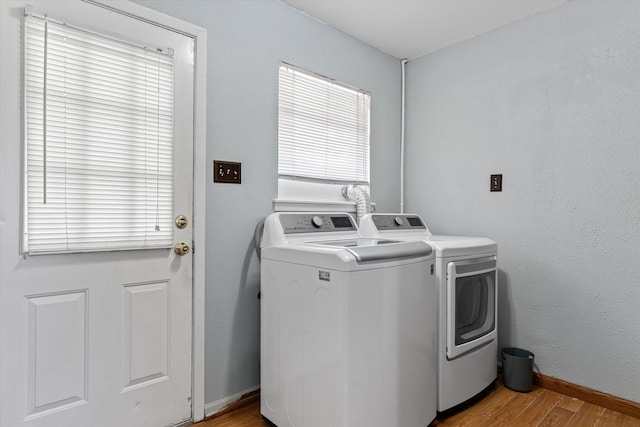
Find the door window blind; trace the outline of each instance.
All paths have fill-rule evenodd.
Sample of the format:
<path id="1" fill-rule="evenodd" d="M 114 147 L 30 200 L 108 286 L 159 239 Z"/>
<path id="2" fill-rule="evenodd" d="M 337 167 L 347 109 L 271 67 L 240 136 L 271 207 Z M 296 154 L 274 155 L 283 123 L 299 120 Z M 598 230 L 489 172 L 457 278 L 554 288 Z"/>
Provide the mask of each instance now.
<path id="1" fill-rule="evenodd" d="M 149 49 L 103 35 L 33 16 L 25 16 L 25 149 L 23 251 L 33 254 L 170 247 L 173 241 L 173 60 L 169 52 Z"/>
<path id="2" fill-rule="evenodd" d="M 278 130 L 279 152 L 279 177 L 284 178 L 299 178 L 324 182 L 369 184 L 369 123 L 370 95 L 363 91 L 282 62 L 279 71 L 279 126 Z"/>

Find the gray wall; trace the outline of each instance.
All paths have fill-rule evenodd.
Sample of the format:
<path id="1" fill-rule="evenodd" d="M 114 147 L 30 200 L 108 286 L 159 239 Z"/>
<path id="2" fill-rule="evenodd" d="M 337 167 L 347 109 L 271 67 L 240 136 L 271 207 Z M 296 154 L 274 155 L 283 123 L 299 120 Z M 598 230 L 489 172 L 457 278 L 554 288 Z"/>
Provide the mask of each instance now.
<path id="1" fill-rule="evenodd" d="M 544 374 L 635 401 L 640 401 L 640 1 L 575 1 L 407 63 L 407 86 L 406 209 L 423 215 L 433 232 L 490 236 L 499 243 L 499 308 L 500 346 L 520 346 L 535 352 L 537 369 Z M 489 175 L 503 173 L 503 193 L 489 193 Z"/>
<path id="2" fill-rule="evenodd" d="M 214 159 L 242 162 L 242 185 L 209 183 L 207 188 L 206 321 L 206 358 L 205 401 L 209 403 L 259 384 L 259 303 L 256 297 L 259 287 L 259 265 L 253 251 L 253 234 L 256 223 L 272 211 L 272 202 L 277 192 L 277 125 L 278 65 L 281 60 L 309 69 L 370 91 L 372 96 L 371 127 L 371 188 L 373 200 L 384 210 L 395 210 L 399 203 L 399 174 L 388 175 L 386 171 L 397 169 L 399 161 L 400 107 L 400 66 L 399 61 L 294 10 L 279 1 L 223 1 L 138 0 L 140 4 L 208 29 L 207 159 L 210 166 Z"/>

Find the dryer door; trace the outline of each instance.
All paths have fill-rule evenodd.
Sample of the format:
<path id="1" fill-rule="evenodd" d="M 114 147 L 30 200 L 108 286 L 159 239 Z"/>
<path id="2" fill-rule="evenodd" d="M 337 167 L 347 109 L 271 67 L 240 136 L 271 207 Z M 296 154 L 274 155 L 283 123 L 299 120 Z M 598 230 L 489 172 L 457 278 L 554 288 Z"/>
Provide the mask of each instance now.
<path id="1" fill-rule="evenodd" d="M 480 259 L 448 262 L 447 270 L 447 358 L 451 360 L 465 353 L 496 339 L 497 309 L 497 278 L 496 257 L 489 257 Z"/>

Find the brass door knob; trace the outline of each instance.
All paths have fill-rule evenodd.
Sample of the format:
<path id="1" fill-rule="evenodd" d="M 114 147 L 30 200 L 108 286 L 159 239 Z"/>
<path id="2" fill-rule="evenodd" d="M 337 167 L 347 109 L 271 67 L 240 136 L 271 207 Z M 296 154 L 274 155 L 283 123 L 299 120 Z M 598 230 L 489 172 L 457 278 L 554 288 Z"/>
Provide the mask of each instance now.
<path id="1" fill-rule="evenodd" d="M 179 256 L 183 256 L 189 253 L 190 252 L 190 248 L 187 244 L 183 242 L 178 242 L 174 247 L 174 252 Z"/>
<path id="2" fill-rule="evenodd" d="M 175 223 L 178 229 L 183 229 L 187 226 L 188 222 L 187 217 L 183 215 L 180 215 L 175 218 Z"/>

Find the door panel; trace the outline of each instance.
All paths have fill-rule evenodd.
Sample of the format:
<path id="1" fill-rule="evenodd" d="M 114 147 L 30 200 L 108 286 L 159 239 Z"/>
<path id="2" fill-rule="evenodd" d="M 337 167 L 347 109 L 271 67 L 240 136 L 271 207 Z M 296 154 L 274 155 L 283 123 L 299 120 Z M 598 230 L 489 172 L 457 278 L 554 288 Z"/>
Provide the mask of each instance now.
<path id="1" fill-rule="evenodd" d="M 168 282 L 156 282 L 158 283 L 128 285 L 124 285 L 125 309 L 124 347 L 125 390 L 168 379 L 168 339 L 168 331 L 170 314 L 169 309 Z"/>
<path id="2" fill-rule="evenodd" d="M 87 390 L 86 362 L 88 353 L 87 338 L 86 292 L 82 291 L 52 295 L 44 295 L 27 297 L 27 355 L 27 417 L 33 418 L 68 406 L 86 402 Z"/>
<path id="3" fill-rule="evenodd" d="M 192 255 L 177 256 L 171 249 L 162 249 L 28 256 L 20 255 L 22 128 L 21 62 L 22 58 L 22 16 L 26 2 L 3 0 L 0 4 L 0 61 L 2 65 L 0 126 L 2 130 L 0 147 L 0 426 L 68 427 L 79 426 L 155 426 L 176 424 L 191 417 Z M 154 25 L 83 1 L 41 1 L 29 1 L 35 13 L 120 38 L 173 49 L 175 59 L 174 110 L 174 215 L 184 214 L 190 221 L 185 229 L 174 228 L 174 241 L 192 242 L 193 148 L 193 39 Z"/>

